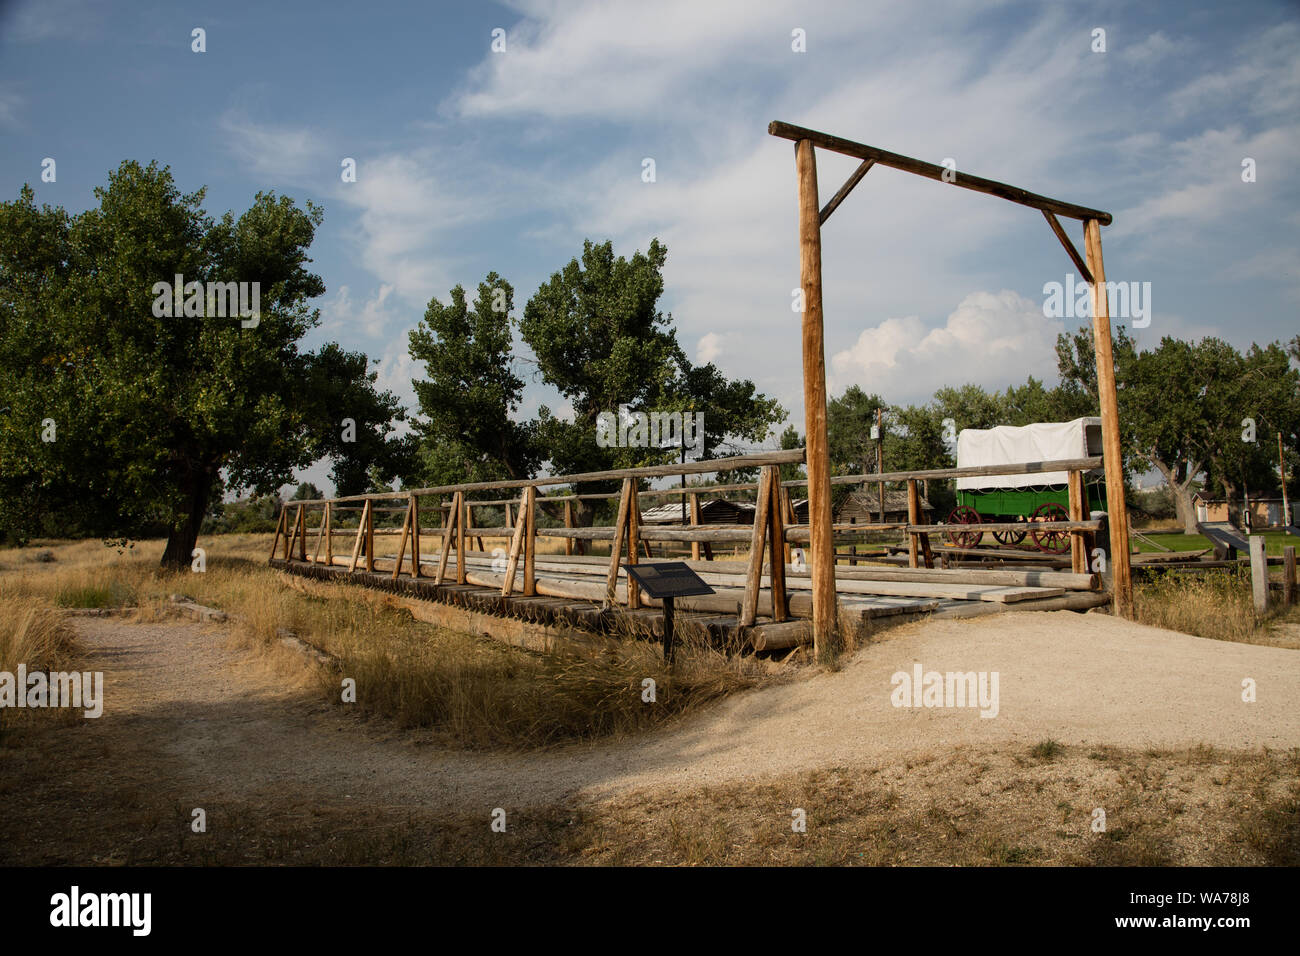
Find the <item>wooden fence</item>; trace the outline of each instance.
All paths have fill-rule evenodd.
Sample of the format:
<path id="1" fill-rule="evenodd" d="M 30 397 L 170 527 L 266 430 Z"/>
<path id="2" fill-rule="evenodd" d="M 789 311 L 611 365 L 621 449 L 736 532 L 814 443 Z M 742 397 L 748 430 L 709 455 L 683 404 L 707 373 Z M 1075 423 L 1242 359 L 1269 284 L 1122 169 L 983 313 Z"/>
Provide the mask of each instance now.
<path id="1" fill-rule="evenodd" d="M 286 503 L 283 507 L 269 557 L 375 572 L 375 536 L 400 536 L 391 576 L 396 581 L 409 561 L 409 575 L 441 585 L 448 579 L 451 555 L 455 553 L 455 583 L 465 585 L 471 570 L 466 540 L 489 538 L 508 538 L 500 595 L 536 595 L 537 539 L 563 538 L 567 556 L 582 542 L 611 541 L 603 592 L 604 604 L 615 605 L 622 562 L 636 564 L 652 542 L 689 543 L 694 561 L 700 558 L 700 547 L 723 542 L 749 542 L 749 552 L 739 624 L 754 624 L 766 576 L 772 620 L 783 621 L 791 617 L 785 578 L 793 547 L 810 541 L 811 525 L 796 523 L 789 490 L 807 484 L 805 480 L 781 481 L 780 466 L 804 462 L 803 448 L 702 461 L 561 476 L 473 483 Z M 1069 520 L 1036 522 L 1033 530 L 1067 532 L 1071 537 L 1071 569 L 1076 574 L 1088 573 L 1087 555 L 1102 521 L 1084 519 L 1083 473 L 1101 466 L 1100 458 L 831 477 L 832 484 L 903 483 L 907 488 L 909 521 L 832 526 L 833 539 L 845 543 L 871 532 L 898 531 L 908 536 L 909 568 L 934 569 L 929 534 L 972 529 L 966 525 L 921 523 L 919 482 L 963 477 L 1068 472 Z M 754 524 L 704 525 L 700 523 L 700 497 L 739 491 L 756 492 Z M 759 482 L 642 490 L 639 483 L 652 478 L 726 472 L 759 468 Z M 641 498 L 688 496 L 688 524 L 641 526 Z M 573 503 L 578 500 L 616 500 L 618 505 L 613 526 L 576 526 Z M 618 493 L 538 496 L 538 488 L 620 479 L 622 486 Z M 432 576 L 421 560 L 422 515 L 437 513 L 438 560 Z M 541 501 L 563 505 L 564 527 L 538 527 L 537 510 Z M 498 527 L 474 524 L 474 509 L 505 508 L 506 523 Z M 624 606 L 637 609 L 643 602 L 635 583 L 625 574 Z M 376 515 L 402 514 L 401 528 L 375 528 Z M 1026 523 L 981 523 L 980 531 L 1026 530 Z M 335 537 L 351 538 L 346 555 L 335 556 Z M 504 491 L 517 494 L 470 499 L 471 493 Z M 339 525 L 351 513 L 359 514 L 356 529 Z M 319 511 L 321 517 L 309 525 L 309 515 Z"/>

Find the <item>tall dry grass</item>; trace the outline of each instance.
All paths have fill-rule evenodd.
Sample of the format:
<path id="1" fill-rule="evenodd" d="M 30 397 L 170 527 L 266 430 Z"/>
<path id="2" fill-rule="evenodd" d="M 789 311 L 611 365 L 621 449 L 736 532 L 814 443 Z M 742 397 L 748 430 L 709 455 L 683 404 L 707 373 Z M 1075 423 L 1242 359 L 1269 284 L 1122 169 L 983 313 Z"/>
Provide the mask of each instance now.
<path id="1" fill-rule="evenodd" d="M 1254 611 L 1249 571 L 1236 569 L 1225 569 L 1221 572 L 1182 574 L 1170 571 L 1135 586 L 1135 607 L 1137 619 L 1142 623 L 1211 639 L 1245 643 L 1294 646 L 1294 641 L 1278 630 L 1281 624 L 1295 616 L 1295 610 L 1276 607 L 1263 617 Z"/>
<path id="2" fill-rule="evenodd" d="M 68 671 L 74 669 L 78 654 L 75 636 L 60 613 L 52 608 L 11 597 L 0 598 L 0 671 L 16 676 L 20 665 L 25 665 L 28 672 Z M 76 719 L 77 713 L 66 708 L 0 708 L 0 742 L 8 731 L 15 727 L 41 720 Z"/>
<path id="3" fill-rule="evenodd" d="M 771 679 L 772 665 L 725 655 L 705 647 L 686 646 L 672 672 L 666 671 L 654 645 L 635 641 L 607 654 L 538 654 L 475 635 L 455 632 L 420 622 L 380 593 L 352 585 L 289 581 L 266 564 L 270 535 L 228 535 L 199 541 L 208 550 L 204 573 L 162 573 L 157 567 L 163 543 L 147 541 L 122 554 L 97 542 L 42 543 L 56 558 L 53 562 L 31 562 L 32 550 L 0 549 L 0 592 L 31 606 L 98 607 L 130 603 L 137 621 L 162 620 L 170 594 L 178 593 L 231 614 L 231 631 L 248 647 L 279 650 L 284 629 L 336 659 L 339 667 L 320 666 L 317 677 L 323 698 L 341 705 L 341 679 L 355 679 L 359 712 L 389 719 L 406 728 L 427 728 L 444 744 L 466 748 L 529 748 L 639 732 L 661 724 L 718 697 Z M 654 680 L 654 702 L 643 701 L 646 679 Z"/>

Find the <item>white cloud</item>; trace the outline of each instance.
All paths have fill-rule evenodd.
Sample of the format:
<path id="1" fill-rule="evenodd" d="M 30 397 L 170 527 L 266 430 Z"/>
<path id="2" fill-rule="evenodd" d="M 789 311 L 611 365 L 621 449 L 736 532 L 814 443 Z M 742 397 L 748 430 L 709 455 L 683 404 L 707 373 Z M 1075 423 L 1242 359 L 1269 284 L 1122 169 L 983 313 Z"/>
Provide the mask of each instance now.
<path id="1" fill-rule="evenodd" d="M 321 332 L 333 335 L 341 333 L 355 335 L 359 332 L 371 338 L 377 338 L 385 335 L 394 323 L 406 317 L 395 313 L 389 300 L 394 286 L 382 283 L 377 292 L 358 305 L 353 301 L 350 287 L 346 284 L 340 286 L 332 299 L 328 300 L 321 305 Z"/>
<path id="2" fill-rule="evenodd" d="M 227 148 L 234 157 L 261 178 L 280 182 L 300 183 L 318 179 L 330 160 L 326 145 L 317 134 L 306 128 L 257 123 L 239 110 L 229 110 L 220 117 L 219 126 Z"/>
<path id="3" fill-rule="evenodd" d="M 695 363 L 702 365 L 710 363 L 721 355 L 725 336 L 710 332 L 701 337 L 697 345 Z"/>
<path id="4" fill-rule="evenodd" d="M 994 293 L 985 291 L 969 293 L 940 327 L 929 328 L 916 316 L 889 319 L 863 330 L 851 347 L 835 353 L 831 360 L 834 393 L 854 383 L 891 401 L 926 401 L 940 385 L 972 382 L 998 391 L 1031 375 L 1048 381 L 1056 377 L 1056 336 L 1065 331 L 1062 321 L 1044 318 L 1042 304 L 1033 302 L 1011 290 Z"/>

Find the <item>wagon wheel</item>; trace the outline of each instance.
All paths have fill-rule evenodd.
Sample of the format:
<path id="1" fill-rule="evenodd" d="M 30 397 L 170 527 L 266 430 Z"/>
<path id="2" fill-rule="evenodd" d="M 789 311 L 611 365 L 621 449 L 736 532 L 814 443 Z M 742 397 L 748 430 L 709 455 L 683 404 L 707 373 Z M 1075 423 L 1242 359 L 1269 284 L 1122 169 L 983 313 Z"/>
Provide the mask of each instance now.
<path id="1" fill-rule="evenodd" d="M 1032 537 L 1039 550 L 1049 553 L 1060 554 L 1070 550 L 1070 535 L 1067 531 L 1050 530 L 1048 531 L 1031 531 Z M 1037 507 L 1031 517 L 1030 521 L 1064 521 L 1069 520 L 1067 511 L 1059 504 L 1050 501 Z"/>
<path id="2" fill-rule="evenodd" d="M 1005 546 L 1014 546 L 1019 544 L 1025 539 L 1027 532 L 1024 530 L 1011 530 L 1009 531 L 996 531 L 992 532 L 995 539 L 1001 544 Z"/>
<path id="3" fill-rule="evenodd" d="M 948 524 L 980 524 L 982 519 L 978 512 L 972 507 L 963 505 L 954 508 L 948 517 Z M 950 531 L 945 533 L 950 542 L 957 547 L 968 548 L 975 548 L 982 539 L 983 531 L 952 532 Z"/>

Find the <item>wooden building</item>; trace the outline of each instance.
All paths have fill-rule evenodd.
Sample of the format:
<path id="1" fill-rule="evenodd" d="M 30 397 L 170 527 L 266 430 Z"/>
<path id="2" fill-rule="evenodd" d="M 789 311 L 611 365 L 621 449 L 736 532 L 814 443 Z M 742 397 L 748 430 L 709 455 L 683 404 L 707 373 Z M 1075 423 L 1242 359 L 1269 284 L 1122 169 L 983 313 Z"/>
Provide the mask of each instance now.
<path id="1" fill-rule="evenodd" d="M 879 522 L 880 504 L 879 492 L 877 486 L 865 486 L 850 493 L 835 512 L 833 519 L 836 524 L 870 524 Z M 884 504 L 884 523 L 908 522 L 908 510 L 907 493 L 905 489 L 886 489 Z M 800 499 L 792 503 L 798 523 L 806 523 L 808 512 L 807 499 Z M 921 523 L 930 523 L 932 518 L 930 502 L 923 495 L 920 500 Z"/>
<path id="2" fill-rule="evenodd" d="M 753 524 L 755 517 L 755 507 L 752 503 L 729 501 L 715 498 L 700 501 L 700 525 L 720 525 Z M 640 521 L 641 525 L 679 525 L 683 523 L 683 513 L 687 518 L 685 523 L 689 524 L 690 505 L 688 501 L 684 511 L 682 501 L 673 501 L 640 511 Z"/>

